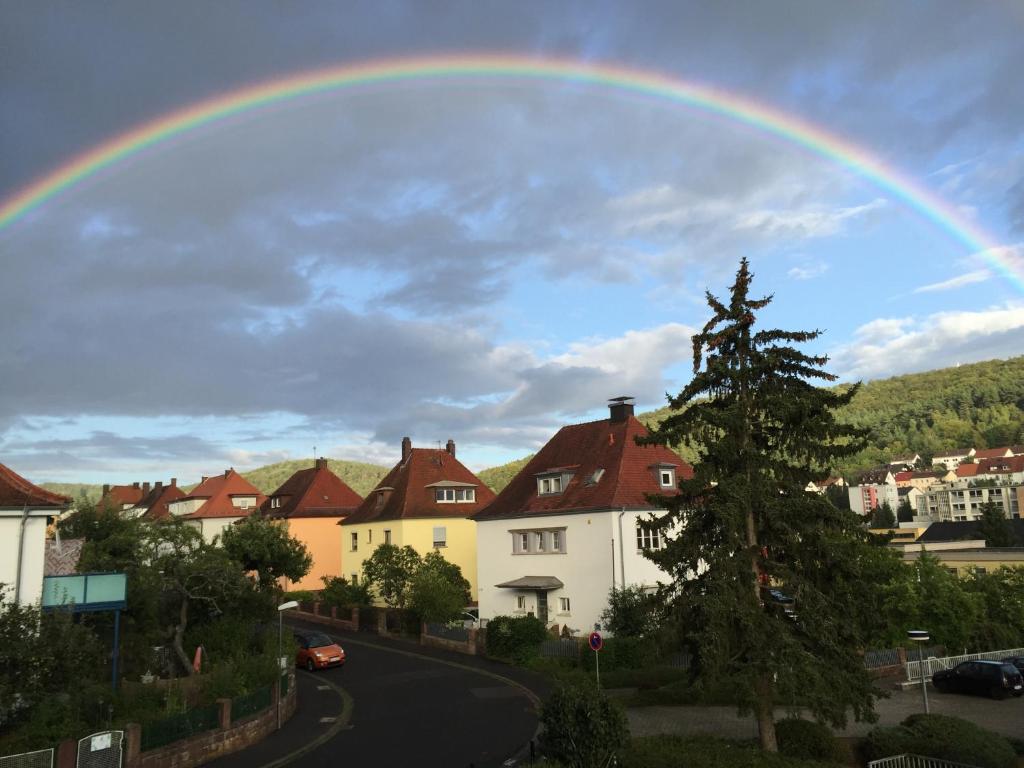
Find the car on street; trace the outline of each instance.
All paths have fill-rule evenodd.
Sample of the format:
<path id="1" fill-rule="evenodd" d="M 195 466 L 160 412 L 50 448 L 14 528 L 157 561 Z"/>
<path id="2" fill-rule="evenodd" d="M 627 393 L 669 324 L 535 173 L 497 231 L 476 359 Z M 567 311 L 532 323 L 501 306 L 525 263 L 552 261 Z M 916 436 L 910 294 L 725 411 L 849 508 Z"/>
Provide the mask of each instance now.
<path id="1" fill-rule="evenodd" d="M 318 669 L 344 665 L 346 660 L 345 651 L 338 644 L 325 634 L 321 632 L 295 632 L 294 635 L 298 648 L 296 655 L 296 665 L 303 667 L 311 672 Z"/>
<path id="2" fill-rule="evenodd" d="M 1015 666 L 1023 675 L 1024 673 L 1024 656 L 1011 656 L 1013 657 L 1008 657 L 1001 660 L 1002 662 L 1011 664 Z"/>
<path id="3" fill-rule="evenodd" d="M 983 660 L 964 661 L 953 668 L 935 672 L 932 677 L 933 686 L 941 692 L 971 693 L 990 696 L 997 699 L 1005 698 L 1008 694 L 1019 697 L 1024 693 L 1024 678 L 1016 666 L 1005 661 Z"/>

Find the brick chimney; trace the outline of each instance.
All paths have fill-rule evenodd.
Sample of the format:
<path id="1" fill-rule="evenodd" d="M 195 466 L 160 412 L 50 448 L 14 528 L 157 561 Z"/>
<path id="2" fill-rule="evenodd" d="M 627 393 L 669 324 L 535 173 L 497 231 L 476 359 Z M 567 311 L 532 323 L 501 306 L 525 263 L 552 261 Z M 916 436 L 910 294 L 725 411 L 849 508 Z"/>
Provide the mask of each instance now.
<path id="1" fill-rule="evenodd" d="M 205 483 L 209 478 L 208 476 L 201 476 L 201 483 Z"/>
<path id="2" fill-rule="evenodd" d="M 133 488 L 138 489 L 140 488 L 140 483 L 138 482 L 133 482 Z"/>
<path id="3" fill-rule="evenodd" d="M 102 492 L 104 496 L 108 495 L 110 490 L 110 486 L 109 484 L 105 484 L 104 483 Z"/>
<path id="4" fill-rule="evenodd" d="M 163 487 L 163 482 L 161 481 L 156 481 L 154 485 L 155 489 L 160 491 Z"/>
<path id="5" fill-rule="evenodd" d="M 151 486 L 149 481 L 145 481 L 142 486 L 142 491 L 144 497 L 149 494 Z"/>
<path id="6" fill-rule="evenodd" d="M 315 465 L 314 465 L 316 469 L 328 469 L 328 464 L 327 459 L 323 457 L 315 459 Z"/>
<path id="7" fill-rule="evenodd" d="M 171 487 L 176 487 L 177 485 L 177 478 L 171 478 L 170 483 Z"/>
<path id="8" fill-rule="evenodd" d="M 630 396 L 620 396 L 609 400 L 610 416 L 609 422 L 614 423 L 626 421 L 629 417 L 634 415 L 634 398 Z"/>
<path id="9" fill-rule="evenodd" d="M 456 447 L 454 439 L 448 439 L 445 450 L 454 458 L 456 454 Z"/>
<path id="10" fill-rule="evenodd" d="M 227 478 L 232 470 L 233 470 L 233 467 L 224 471 L 224 477 Z"/>
<path id="11" fill-rule="evenodd" d="M 406 436 L 407 437 L 403 437 L 401 445 L 402 455 L 402 462 L 404 463 L 411 456 L 412 446 L 410 437 Z"/>

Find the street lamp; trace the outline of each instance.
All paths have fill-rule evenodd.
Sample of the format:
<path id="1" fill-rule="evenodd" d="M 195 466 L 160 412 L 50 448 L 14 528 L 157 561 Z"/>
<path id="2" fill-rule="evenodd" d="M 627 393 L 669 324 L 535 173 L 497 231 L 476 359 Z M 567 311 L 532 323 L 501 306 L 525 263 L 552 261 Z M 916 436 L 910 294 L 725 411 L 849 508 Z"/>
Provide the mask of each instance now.
<path id="1" fill-rule="evenodd" d="M 919 663 L 921 678 L 922 691 L 925 714 L 929 714 L 929 708 L 925 672 L 923 662 L 923 643 L 927 642 L 930 638 L 928 632 L 924 630 L 908 630 L 908 639 L 918 644 L 919 652 Z"/>
<path id="2" fill-rule="evenodd" d="M 277 609 L 279 614 L 279 636 L 278 651 L 279 680 L 277 710 L 277 729 L 281 729 L 281 701 L 283 697 L 280 694 L 280 684 L 281 670 L 285 669 L 282 662 L 283 644 L 283 611 L 299 608 L 299 605 L 297 601 L 292 600 L 279 605 Z"/>

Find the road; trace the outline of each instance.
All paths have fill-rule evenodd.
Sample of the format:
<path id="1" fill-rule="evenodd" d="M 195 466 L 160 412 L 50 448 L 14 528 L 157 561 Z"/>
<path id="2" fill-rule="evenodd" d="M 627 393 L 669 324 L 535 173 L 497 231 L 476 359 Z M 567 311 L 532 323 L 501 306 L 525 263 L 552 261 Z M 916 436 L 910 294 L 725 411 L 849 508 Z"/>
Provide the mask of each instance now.
<path id="1" fill-rule="evenodd" d="M 523 749 L 535 735 L 537 726 L 535 699 L 511 678 L 543 693 L 543 684 L 534 675 L 487 660 L 423 648 L 411 643 L 384 640 L 364 633 L 342 633 L 320 626 L 295 621 L 294 626 L 328 632 L 347 651 L 345 667 L 300 674 L 299 705 L 294 727 L 285 726 L 290 733 L 269 738 L 263 755 L 259 746 L 209 764 L 217 768 L 260 767 L 328 732 L 334 725 L 319 722 L 317 707 L 335 716 L 341 707 L 337 693 L 323 688 L 325 682 L 341 688 L 351 697 L 352 715 L 347 727 L 338 730 L 326 743 L 288 763 L 301 768 L 336 768 L 341 765 L 403 768 L 407 766 L 449 768 L 498 766 Z"/>

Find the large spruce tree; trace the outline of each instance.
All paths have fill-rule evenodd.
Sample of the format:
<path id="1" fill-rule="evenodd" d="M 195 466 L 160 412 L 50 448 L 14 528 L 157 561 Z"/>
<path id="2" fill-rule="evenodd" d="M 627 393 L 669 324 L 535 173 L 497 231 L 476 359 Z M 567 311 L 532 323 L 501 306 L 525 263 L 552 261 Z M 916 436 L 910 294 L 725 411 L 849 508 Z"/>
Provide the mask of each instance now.
<path id="1" fill-rule="evenodd" d="M 744 258 L 726 304 L 706 293 L 713 317 L 693 338 L 694 378 L 670 403 L 674 412 L 644 442 L 689 446 L 698 452 L 693 479 L 681 482 L 679 496 L 657 498 L 669 514 L 649 524 L 667 532 L 668 546 L 650 556 L 674 578 L 663 590 L 680 636 L 692 654 L 695 683 L 736 693 L 741 710 L 756 713 L 762 749 L 776 751 L 774 707 L 792 704 L 808 707 L 817 718 L 840 727 L 851 708 L 856 719 L 874 719 L 873 704 L 877 695 L 858 652 L 863 648 L 861 616 L 869 602 L 863 599 L 872 582 L 869 534 L 853 512 L 836 508 L 825 496 L 804 491 L 809 481 L 825 476 L 836 461 L 863 448 L 864 434 L 835 420 L 834 411 L 852 399 L 858 387 L 839 392 L 815 386 L 815 380 L 834 381 L 835 377 L 822 370 L 827 358 L 802 353 L 794 346 L 817 338 L 819 331 L 754 330 L 756 312 L 768 305 L 772 298 L 753 299 L 748 296 L 752 275 Z"/>

